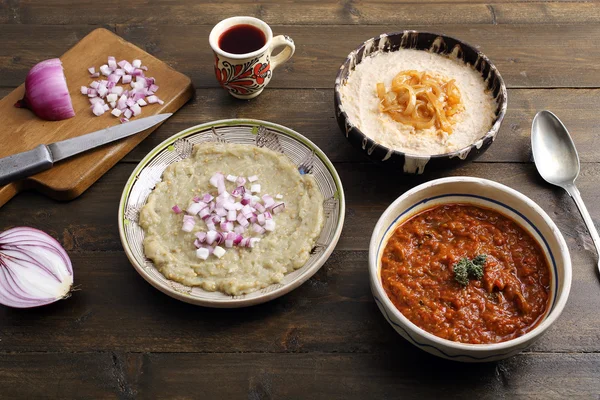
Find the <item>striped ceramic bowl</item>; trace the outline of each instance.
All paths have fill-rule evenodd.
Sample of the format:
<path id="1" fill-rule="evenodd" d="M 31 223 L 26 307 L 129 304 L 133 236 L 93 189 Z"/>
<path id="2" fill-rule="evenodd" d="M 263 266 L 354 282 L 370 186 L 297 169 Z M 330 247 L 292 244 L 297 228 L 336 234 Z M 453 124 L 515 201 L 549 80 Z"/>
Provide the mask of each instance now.
<path id="1" fill-rule="evenodd" d="M 507 108 L 507 91 L 504 81 L 494 64 L 482 53 L 474 47 L 454 38 L 438 34 L 408 30 L 394 33 L 386 33 L 367 40 L 350 53 L 340 68 L 335 83 L 334 93 L 335 113 L 339 127 L 349 142 L 372 160 L 394 168 L 407 174 L 422 174 L 425 170 L 446 169 L 456 167 L 481 155 L 494 142 Z M 353 124 L 346 114 L 340 93 L 340 86 L 345 84 L 349 75 L 362 60 L 377 52 L 393 52 L 403 48 L 421 50 L 449 56 L 460 60 L 476 69 L 481 75 L 498 104 L 491 129 L 487 132 L 482 132 L 482 136 L 466 147 L 449 153 L 427 156 L 413 155 L 391 149 L 372 140 Z"/>
<path id="2" fill-rule="evenodd" d="M 377 305 L 386 319 L 400 335 L 414 345 L 434 355 L 453 360 L 468 362 L 482 362 L 500 360 L 516 354 L 532 345 L 560 315 L 566 303 L 570 290 L 572 273 L 570 255 L 564 239 L 557 227 L 547 214 L 532 200 L 511 188 L 489 180 L 469 177 L 455 177 L 435 180 L 420 185 L 405 193 L 390 205 L 380 218 L 373 232 L 369 249 L 369 270 L 371 289 Z M 505 342 L 490 344 L 465 344 L 440 338 L 420 328 L 407 319 L 393 304 L 383 289 L 380 273 L 382 252 L 389 238 L 399 224 L 424 210 L 437 205 L 449 203 L 469 203 L 497 211 L 515 221 L 535 238 L 544 252 L 549 263 L 551 275 L 550 303 L 544 319 L 531 331 L 519 337 Z"/>
<path id="3" fill-rule="evenodd" d="M 121 198 L 118 214 L 119 231 L 122 244 L 131 263 L 141 276 L 156 288 L 174 298 L 197 305 L 212 307 L 241 307 L 262 303 L 280 296 L 296 288 L 315 274 L 330 256 L 340 237 L 345 214 L 345 200 L 341 181 L 334 167 L 325 154 L 312 142 L 300 134 L 283 126 L 263 121 L 253 120 L 232 119 L 207 123 L 184 130 L 161 143 L 144 158 L 135 169 L 128 180 Z M 160 181 L 163 172 L 167 166 L 190 156 L 193 145 L 214 141 L 254 145 L 267 148 L 286 154 L 298 167 L 300 173 L 309 173 L 314 176 L 324 198 L 325 224 L 308 261 L 303 267 L 285 276 L 282 282 L 245 295 L 232 296 L 217 292 L 209 292 L 196 287 L 191 287 L 166 279 L 144 255 L 143 243 L 144 233 L 138 223 L 139 213 L 156 183 Z"/>

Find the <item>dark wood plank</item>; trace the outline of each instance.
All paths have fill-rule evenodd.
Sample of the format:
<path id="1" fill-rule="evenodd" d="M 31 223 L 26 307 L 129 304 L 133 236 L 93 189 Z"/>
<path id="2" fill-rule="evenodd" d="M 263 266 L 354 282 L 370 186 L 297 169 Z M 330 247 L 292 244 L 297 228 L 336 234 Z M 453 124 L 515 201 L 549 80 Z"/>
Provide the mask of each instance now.
<path id="1" fill-rule="evenodd" d="M 346 224 L 335 253 L 315 277 L 294 292 L 264 305 L 242 310 L 214 310 L 191 306 L 169 298 L 147 284 L 135 271 L 122 252 L 116 228 L 116 212 L 120 191 L 134 164 L 119 164 L 79 199 L 68 203 L 57 203 L 36 194 L 21 194 L 0 210 L 0 230 L 15 225 L 28 225 L 46 230 L 61 241 L 73 259 L 76 283 L 81 289 L 71 298 L 48 307 L 30 310 L 0 309 L 0 318 L 3 322 L 1 347 L 15 351 L 83 351 L 87 350 L 221 352 L 267 351 L 272 352 L 382 352 L 394 342 L 407 351 L 412 345 L 401 340 L 382 317 L 373 302 L 369 291 L 367 271 L 367 248 L 373 226 L 387 205 L 407 189 L 427 179 L 423 177 L 412 179 L 386 174 L 385 170 L 370 164 L 338 164 L 338 169 L 346 188 L 347 204 Z M 453 172 L 431 176 L 470 175 L 493 179 L 519 190 L 540 204 L 556 222 L 565 236 L 573 259 L 574 282 L 570 300 L 565 311 L 554 327 L 534 346 L 534 351 L 597 351 L 597 327 L 600 321 L 592 310 L 600 308 L 600 292 L 595 271 L 596 256 L 585 228 L 570 198 L 559 190 L 552 190 L 539 179 L 532 164 L 515 164 L 479 163 Z M 600 178 L 600 164 L 585 164 L 578 183 L 595 221 L 600 220 L 600 208 L 592 201 L 598 194 L 597 182 Z"/>
<path id="2" fill-rule="evenodd" d="M 197 385 L 202 386 L 207 397 L 222 398 L 319 398 L 323 399 L 340 398 L 360 399 L 365 398 L 481 398 L 485 399 L 525 397 L 564 398 L 571 396 L 595 397 L 600 389 L 600 381 L 596 378 L 600 372 L 600 356 L 596 354 L 562 356 L 553 354 L 517 357 L 503 362 L 476 365 L 460 364 L 438 360 L 426 355 L 392 349 L 384 356 L 376 356 L 357 354 L 322 355 L 318 354 L 296 354 L 279 357 L 249 354 L 221 356 L 205 355 L 198 357 L 191 355 L 149 355 L 144 360 L 144 374 L 140 382 L 140 393 L 165 398 L 176 392 L 185 399 L 197 396 Z M 209 384 L 220 380 L 225 370 L 231 380 L 224 386 Z"/>
<path id="3" fill-rule="evenodd" d="M 536 113 L 544 109 L 553 111 L 563 122 L 568 129 L 577 147 L 581 162 L 600 162 L 600 155 L 597 149 L 600 148 L 600 137 L 597 127 L 597 113 L 595 105 L 600 101 L 600 90 L 592 89 L 556 89 L 550 90 L 528 89 L 509 90 L 508 110 L 494 145 L 477 161 L 490 162 L 526 162 L 532 160 L 531 151 L 531 123 Z"/>
<path id="4" fill-rule="evenodd" d="M 235 99 L 220 87 L 212 89 L 198 89 L 194 98 L 127 156 L 124 160 L 128 162 L 138 162 L 153 148 L 169 137 L 192 126 L 216 120 L 234 118 L 245 118 L 258 119 L 277 123 L 295 130 L 309 138 L 326 153 L 333 162 L 346 162 L 363 161 L 367 159 L 349 144 L 339 129 L 334 116 L 333 90 L 269 89 L 252 101 L 242 101 Z"/>
<path id="5" fill-rule="evenodd" d="M 577 3 L 551 2 L 537 2 L 514 4 L 507 4 L 503 2 L 495 4 L 488 4 L 487 6 L 493 17 L 494 23 L 501 24 L 539 24 L 558 23 L 563 24 L 567 23 L 574 24 L 591 24 L 600 22 L 600 8 L 598 4 L 593 2 Z"/>
<path id="6" fill-rule="evenodd" d="M 133 392 L 126 386 L 124 366 L 116 355 L 108 353 L 101 354 L 97 353 L 78 354 L 56 353 L 39 353 L 17 354 L 5 353 L 0 355 L 0 386 L 2 390 L 2 397 L 15 399 L 24 398 L 63 398 L 124 399 L 133 398 Z"/>
<path id="7" fill-rule="evenodd" d="M 78 290 L 68 299 L 40 309 L 19 310 L 0 307 L 0 315 L 3 321 L 1 349 L 17 352 L 51 351 L 56 352 L 107 351 L 225 353 L 249 352 L 294 353 L 318 352 L 323 353 L 355 352 L 384 354 L 391 347 L 410 354 L 414 347 L 398 335 L 381 315 L 372 298 L 368 282 L 367 251 L 335 251 L 323 268 L 311 279 L 290 294 L 265 304 L 247 309 L 219 310 L 202 308 L 177 301 L 159 292 L 144 281 L 135 271 L 122 252 L 99 252 L 71 253 Z M 537 352 L 597 352 L 597 329 L 600 319 L 592 310 L 600 308 L 600 291 L 593 271 L 594 257 L 584 252 L 573 251 L 574 281 L 569 301 L 562 315 L 530 351 Z"/>
<path id="8" fill-rule="evenodd" d="M 197 90 L 194 99 L 187 104 L 162 126 L 123 158 L 124 162 L 138 162 L 157 145 L 169 137 L 192 126 L 215 120 L 234 118 L 252 118 L 266 120 L 287 126 L 308 137 L 327 154 L 333 162 L 367 162 L 363 154 L 350 146 L 337 126 L 334 118 L 332 89 L 305 90 L 269 89 L 253 101 L 238 101 L 219 88 Z M 600 90 L 594 89 L 510 89 L 509 94 L 509 105 L 507 114 L 495 143 L 477 162 L 531 162 L 530 125 L 536 112 L 546 108 L 555 112 L 567 126 L 575 142 L 582 162 L 600 162 L 600 137 L 597 133 L 595 104 L 600 104 Z M 10 88 L 0 88 L 0 98 L 9 93 Z"/>
<path id="9" fill-rule="evenodd" d="M 496 363 L 478 364 L 461 364 L 437 359 L 416 351 L 405 352 L 392 347 L 385 356 L 362 354 L 291 354 L 274 356 L 270 354 L 136 354 L 112 355 L 101 353 L 65 354 L 1 354 L 0 378 L 4 396 L 11 398 L 173 398 L 181 399 L 212 398 L 242 399 L 300 398 L 323 399 L 339 398 L 352 399 L 377 398 L 474 398 L 487 399 L 528 397 L 539 398 L 595 398 L 600 390 L 600 354 L 583 354 L 563 355 L 557 354 L 523 355 Z"/>
<path id="10" fill-rule="evenodd" d="M 509 87 L 600 87 L 600 67 L 597 62 L 600 57 L 600 24 L 581 25 L 558 25 L 441 25 L 433 30 L 458 37 L 481 48 L 496 64 L 503 75 Z M 388 25 L 376 26 L 282 26 L 274 25 L 275 34 L 289 34 L 297 41 L 297 52 L 293 59 L 275 72 L 270 88 L 331 88 L 340 64 L 351 50 L 370 37 L 402 28 L 413 28 L 431 30 L 431 26 Z M 213 58 L 207 39 L 211 25 L 180 25 L 140 26 L 120 25 L 116 28 L 118 33 L 192 78 L 196 87 L 218 87 L 213 72 Z M 0 26 L 0 37 L 6 38 L 0 50 L 0 86 L 13 87 L 21 84 L 32 65 L 43 59 L 59 56 L 91 30 L 93 26 L 77 25 L 72 26 L 4 24 Z"/>
<path id="11" fill-rule="evenodd" d="M 115 0 L 110 0 L 101 4 L 91 1 L 79 1 L 75 3 L 64 1 L 23 2 L 12 9 L 5 11 L 5 16 L 0 19 L 6 23 L 74 25 L 75 24 L 100 24 L 109 21 L 113 23 L 146 25 L 151 24 L 213 25 L 223 19 L 233 15 L 247 15 L 260 18 L 271 24 L 340 24 L 427 23 L 441 24 L 448 23 L 492 23 L 492 14 L 485 4 L 471 4 L 464 2 L 455 3 L 450 7 L 446 4 L 437 5 L 414 2 L 407 4 L 401 4 L 390 2 L 351 2 L 337 1 L 281 2 L 272 0 L 264 2 L 239 1 L 224 3 L 216 1 L 199 2 L 191 0 L 174 3 L 167 1 L 159 1 L 145 2 L 132 13 L 123 12 L 121 3 Z M 65 7 L 69 8 L 69 13 L 61 12 Z"/>
<path id="12" fill-rule="evenodd" d="M 264 1 L 259 4 L 249 1 L 228 2 L 225 8 L 221 2 L 211 1 L 180 1 L 175 4 L 164 0 L 145 3 L 132 13 L 123 12 L 123 4 L 116 0 L 102 2 L 84 1 L 73 2 L 59 0 L 39 2 L 32 1 L 4 2 L 0 5 L 0 23 L 60 25 L 115 23 L 144 25 L 151 24 L 213 25 L 222 19 L 234 14 L 258 17 L 270 24 L 300 25 L 329 24 L 341 25 L 346 24 L 374 25 L 381 24 L 420 24 L 424 25 L 459 24 L 530 23 L 582 23 L 599 22 L 598 8 L 595 4 L 586 2 L 520 1 L 488 1 L 480 0 L 467 2 L 463 0 L 403 1 L 361 1 L 357 2 L 329 1 L 294 2 Z M 67 7 L 70 12 L 62 12 Z"/>
<path id="13" fill-rule="evenodd" d="M 390 174 L 386 169 L 374 165 L 344 164 L 337 167 L 343 182 L 347 182 L 345 189 L 347 200 L 347 217 L 344 230 L 339 246 L 345 249 L 367 249 L 371 231 L 380 215 L 391 202 L 411 187 L 439 177 L 452 176 L 473 176 L 493 180 L 518 190 L 537 202 L 551 217 L 563 233 L 572 251 L 589 251 L 592 256 L 594 252 L 590 239 L 574 204 L 568 195 L 562 189 L 546 184 L 538 174 L 533 164 L 473 163 L 462 168 L 451 171 L 432 173 L 427 176 L 407 177 Z M 577 183 L 587 204 L 593 219 L 600 225 L 600 207 L 596 206 L 594 200 L 598 193 L 597 181 L 600 177 L 600 164 L 583 164 L 581 173 Z"/>
<path id="14" fill-rule="evenodd" d="M 73 26 L 54 26 L 38 27 L 15 24 L 0 25 L 0 36 L 2 45 L 0 47 L 0 86 L 16 87 L 23 83 L 27 73 L 31 67 L 42 60 L 59 57 L 88 34 L 100 26 L 87 26 L 83 25 Z M 110 26 L 102 25 L 107 29 L 115 31 Z M 87 69 L 90 65 L 84 64 L 82 68 Z"/>
<path id="15" fill-rule="evenodd" d="M 337 249 L 350 250 L 367 250 L 371 231 L 380 215 L 390 203 L 407 190 L 431 179 L 448 176 L 474 176 L 498 181 L 524 193 L 538 203 L 555 221 L 564 234 L 569 245 L 576 250 L 593 252 L 586 230 L 570 197 L 561 189 L 550 186 L 541 179 L 532 164 L 473 163 L 456 170 L 433 173 L 424 176 L 408 177 L 392 173 L 388 170 L 373 164 L 354 164 L 343 163 L 335 165 L 344 184 L 347 203 L 347 212 L 344 230 Z M 116 226 L 118 202 L 125 183 L 135 164 L 118 164 L 78 199 L 65 203 L 56 202 L 36 193 L 22 193 L 0 209 L 0 229 L 21 225 L 35 226 L 47 231 L 61 240 L 66 249 L 73 252 L 88 251 L 121 251 L 121 246 Z M 600 179 L 600 163 L 584 163 L 577 184 L 594 220 L 600 221 L 600 206 L 593 201 L 599 194 L 597 183 Z"/>
<path id="16" fill-rule="evenodd" d="M 78 199 L 70 202 L 59 202 L 48 198 L 41 194 L 33 192 L 25 192 L 16 196 L 0 209 L 0 225 L 1 231 L 13 226 L 34 226 L 49 233 L 60 241 L 67 251 L 74 252 L 85 250 L 102 251 L 113 251 L 122 249 L 118 239 L 117 216 L 118 202 L 125 182 L 127 171 L 123 176 L 117 172 L 121 169 L 119 163 Z M 131 172 L 134 164 L 121 164 L 126 166 L 125 170 Z M 117 173 L 116 179 L 112 179 L 113 173 Z"/>
<path id="17" fill-rule="evenodd" d="M 256 118 L 278 123 L 289 127 L 307 136 L 335 162 L 357 162 L 366 160 L 364 154 L 350 146 L 336 124 L 333 107 L 333 89 L 305 90 L 290 90 L 268 89 L 258 98 L 249 102 L 234 100 L 223 89 L 197 89 L 195 98 L 185 106 L 165 124 L 124 158 L 129 162 L 138 162 L 151 150 L 168 137 L 192 126 L 214 120 L 233 118 Z M 507 114 L 495 143 L 478 161 L 491 162 L 527 162 L 531 160 L 530 134 L 531 122 L 536 112 L 545 109 L 552 110 L 559 116 L 569 129 L 577 146 L 582 162 L 600 162 L 600 155 L 597 150 L 600 146 L 600 139 L 595 122 L 597 113 L 595 105 L 600 103 L 600 90 L 592 89 L 558 89 L 550 90 L 528 89 L 511 89 L 509 93 L 509 104 Z"/>
<path id="18" fill-rule="evenodd" d="M 98 252 L 72 255 L 76 282 L 80 289 L 70 298 L 45 308 L 26 310 L 0 308 L 0 314 L 3 319 L 2 348 L 14 351 L 76 351 L 99 350 L 195 352 L 242 352 L 371 351 L 387 343 L 401 340 L 379 313 L 371 298 L 363 264 L 365 253 L 344 252 L 335 254 L 328 265 L 302 287 L 287 296 L 252 309 L 223 310 L 207 309 L 179 302 L 164 295 L 146 283 L 129 264 L 123 253 Z M 375 341 L 368 338 L 373 330 L 378 333 Z M 407 348 L 411 345 L 406 342 L 401 345 Z"/>
<path id="19" fill-rule="evenodd" d="M 317 27 L 295 26 L 273 26 L 274 34 L 288 34 L 297 41 L 296 53 L 293 59 L 275 72 L 271 87 L 300 88 L 331 88 L 340 65 L 350 51 L 367 39 L 385 32 L 391 32 L 409 28 L 435 31 L 457 37 L 480 48 L 495 63 L 509 87 L 600 87 L 600 67 L 597 62 L 600 56 L 600 25 L 486 25 L 440 26 L 433 29 L 429 26 L 321 26 Z M 216 82 L 213 73 L 213 59 L 211 49 L 206 42 L 211 26 L 119 26 L 116 31 L 129 40 L 169 63 L 192 78 L 196 87 L 216 87 Z"/>

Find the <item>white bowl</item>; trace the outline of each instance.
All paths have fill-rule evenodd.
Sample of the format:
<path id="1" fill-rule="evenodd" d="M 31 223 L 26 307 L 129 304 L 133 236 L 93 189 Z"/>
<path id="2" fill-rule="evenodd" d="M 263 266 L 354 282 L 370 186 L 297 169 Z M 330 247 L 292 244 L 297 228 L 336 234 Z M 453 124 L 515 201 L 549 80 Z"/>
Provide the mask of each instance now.
<path id="1" fill-rule="evenodd" d="M 330 256 L 340 237 L 345 215 L 345 204 L 344 193 L 341 181 L 333 165 L 324 153 L 312 142 L 298 133 L 286 127 L 265 121 L 246 119 L 232 119 L 211 122 L 192 127 L 176 134 L 162 142 L 147 155 L 133 171 L 125 186 L 121 199 L 118 214 L 120 238 L 127 256 L 134 267 L 143 278 L 159 290 L 172 297 L 185 302 L 208 307 L 229 308 L 249 306 L 269 301 L 293 290 L 315 274 Z M 298 166 L 300 173 L 309 173 L 313 175 L 324 198 L 325 224 L 308 260 L 302 267 L 286 275 L 280 283 L 243 295 L 233 296 L 218 292 L 210 292 L 197 287 L 189 287 L 165 278 L 145 256 L 143 246 L 144 231 L 138 224 L 139 213 L 156 183 L 160 181 L 163 172 L 167 166 L 190 156 L 193 145 L 215 141 L 219 142 L 238 143 L 266 147 L 285 154 Z"/>
<path id="2" fill-rule="evenodd" d="M 469 177 L 454 177 L 430 181 L 408 191 L 391 204 L 382 215 L 374 229 L 369 248 L 369 272 L 372 293 L 381 312 L 398 333 L 412 344 L 429 353 L 448 359 L 466 362 L 483 362 L 499 360 L 512 356 L 531 346 L 560 315 L 566 303 L 571 286 L 572 270 L 569 252 L 564 239 L 557 227 L 547 214 L 532 200 L 511 188 L 489 180 Z M 420 328 L 407 319 L 394 305 L 384 291 L 380 277 L 381 259 L 380 254 L 396 226 L 419 212 L 436 205 L 459 202 L 482 206 L 499 212 L 511 218 L 524 228 L 537 240 L 545 254 L 551 268 L 550 293 L 550 303 L 544 319 L 531 331 L 517 338 L 500 343 L 486 344 L 466 344 L 440 338 Z"/>

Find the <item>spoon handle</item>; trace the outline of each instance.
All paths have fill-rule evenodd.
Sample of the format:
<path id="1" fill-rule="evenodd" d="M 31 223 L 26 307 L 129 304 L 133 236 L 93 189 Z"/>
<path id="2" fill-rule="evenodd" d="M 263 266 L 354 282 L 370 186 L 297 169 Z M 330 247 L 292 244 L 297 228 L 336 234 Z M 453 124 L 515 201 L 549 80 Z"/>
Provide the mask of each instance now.
<path id="1" fill-rule="evenodd" d="M 575 185 L 569 185 L 565 187 L 565 189 L 573 199 L 576 204 L 594 243 L 598 255 L 600 258 L 600 237 L 592 219 L 582 199 L 579 191 Z M 598 266 L 600 273 L 600 262 Z"/>

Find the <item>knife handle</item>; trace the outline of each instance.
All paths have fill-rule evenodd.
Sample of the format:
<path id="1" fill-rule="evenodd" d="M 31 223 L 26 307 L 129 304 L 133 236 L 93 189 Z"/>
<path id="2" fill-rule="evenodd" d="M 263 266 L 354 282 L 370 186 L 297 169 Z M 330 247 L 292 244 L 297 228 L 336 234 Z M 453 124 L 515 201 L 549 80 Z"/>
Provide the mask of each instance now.
<path id="1" fill-rule="evenodd" d="M 53 166 L 53 162 L 52 155 L 46 145 L 40 145 L 31 150 L 6 157 L 0 159 L 0 187 L 11 182 L 22 179 L 37 173 L 48 169 Z"/>

